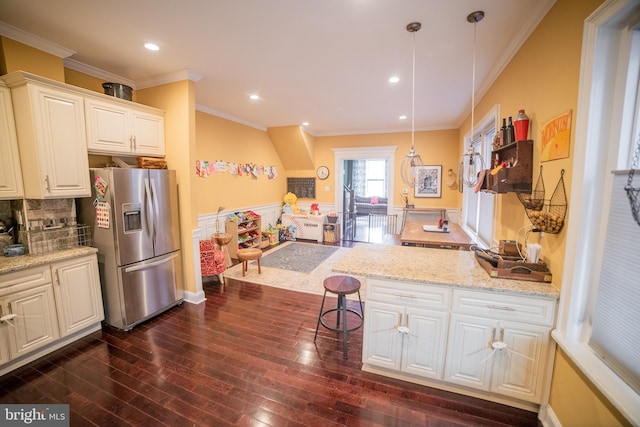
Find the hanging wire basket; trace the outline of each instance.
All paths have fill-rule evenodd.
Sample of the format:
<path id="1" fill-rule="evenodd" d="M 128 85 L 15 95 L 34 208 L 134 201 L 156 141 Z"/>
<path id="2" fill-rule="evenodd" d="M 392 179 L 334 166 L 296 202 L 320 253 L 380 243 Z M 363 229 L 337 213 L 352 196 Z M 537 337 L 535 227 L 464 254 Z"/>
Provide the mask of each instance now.
<path id="1" fill-rule="evenodd" d="M 636 147 L 634 156 L 631 167 L 629 171 L 628 180 L 627 184 L 624 188 L 627 194 L 631 208 L 632 216 L 636 222 L 640 225 L 640 187 L 634 187 L 632 186 L 634 178 L 635 170 L 638 166 L 638 163 L 640 155 L 640 137 L 636 143 Z"/>
<path id="2" fill-rule="evenodd" d="M 563 178 L 565 171 L 562 169 L 560 178 L 551 198 L 544 201 L 541 209 L 535 209 L 525 208 L 528 217 L 534 227 L 534 231 L 540 231 L 553 234 L 559 233 L 564 226 L 567 208 L 567 200 L 565 187 Z"/>
<path id="3" fill-rule="evenodd" d="M 536 211 L 541 211 L 543 207 L 544 203 L 545 193 L 545 187 L 542 172 L 543 167 L 544 166 L 540 165 L 540 172 L 535 187 L 531 193 L 521 192 L 517 193 L 518 198 L 523 206 L 527 209 L 530 209 Z"/>

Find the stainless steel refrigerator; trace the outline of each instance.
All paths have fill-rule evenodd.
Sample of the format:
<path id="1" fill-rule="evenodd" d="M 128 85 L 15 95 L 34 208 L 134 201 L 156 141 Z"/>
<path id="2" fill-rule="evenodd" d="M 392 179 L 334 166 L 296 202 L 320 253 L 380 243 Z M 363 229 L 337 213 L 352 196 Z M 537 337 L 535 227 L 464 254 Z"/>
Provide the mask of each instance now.
<path id="1" fill-rule="evenodd" d="M 92 183 L 92 198 L 78 199 L 78 212 L 80 221 L 91 226 L 94 245 L 98 250 L 98 257 L 105 310 L 105 322 L 120 329 L 126 330 L 182 302 L 184 294 L 179 227 L 178 196 L 175 171 L 167 170 L 128 168 L 100 168 L 90 170 Z"/>

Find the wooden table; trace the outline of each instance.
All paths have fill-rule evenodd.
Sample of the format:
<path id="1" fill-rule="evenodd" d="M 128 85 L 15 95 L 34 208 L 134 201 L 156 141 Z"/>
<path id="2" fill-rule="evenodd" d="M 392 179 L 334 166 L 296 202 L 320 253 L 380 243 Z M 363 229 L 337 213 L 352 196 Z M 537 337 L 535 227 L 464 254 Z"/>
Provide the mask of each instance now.
<path id="1" fill-rule="evenodd" d="M 416 221 L 406 221 L 400 239 L 403 246 L 415 246 L 465 250 L 469 250 L 470 246 L 474 244 L 470 236 L 457 224 L 448 224 L 449 232 L 432 232 L 423 230 L 423 225 L 437 226 L 437 224 L 427 223 Z"/>

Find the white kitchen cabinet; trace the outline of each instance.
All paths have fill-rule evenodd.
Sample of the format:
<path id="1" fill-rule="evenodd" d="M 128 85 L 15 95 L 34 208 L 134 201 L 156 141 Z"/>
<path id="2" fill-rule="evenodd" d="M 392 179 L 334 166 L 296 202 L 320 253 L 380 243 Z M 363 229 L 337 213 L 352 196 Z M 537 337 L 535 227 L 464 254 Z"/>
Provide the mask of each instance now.
<path id="1" fill-rule="evenodd" d="M 59 331 L 57 321 L 53 288 L 49 266 L 33 268 L 17 273 L 12 273 L 3 278 L 3 285 L 0 289 L 0 310 L 3 319 L 0 323 L 0 327 L 4 336 L 6 348 L 2 352 L 7 355 L 7 360 L 14 359 L 34 351 L 55 341 L 59 338 Z"/>
<path id="2" fill-rule="evenodd" d="M 69 89 L 67 85 L 22 72 L 13 72 L 2 77 L 11 91 L 21 163 L 25 198 L 37 199 L 81 197 L 90 196 L 90 187 L 83 96 Z"/>
<path id="3" fill-rule="evenodd" d="M 367 278 L 367 297 L 363 336 L 363 370 L 421 384 L 428 385 L 529 409 L 537 407 L 541 402 L 548 366 L 554 348 L 549 334 L 555 322 L 556 299 L 498 292 L 471 290 L 454 286 L 442 286 Z"/>
<path id="4" fill-rule="evenodd" d="M 51 264 L 51 268 L 55 283 L 54 287 L 57 305 L 57 313 L 61 336 L 67 336 L 103 320 L 104 316 L 96 255 L 85 256 Z"/>
<path id="5" fill-rule="evenodd" d="M 363 337 L 363 363 L 388 370 L 402 372 L 419 377 L 431 379 L 442 379 L 449 315 L 450 290 L 446 288 L 414 285 L 397 282 L 369 279 L 367 283 L 367 307 L 365 311 L 365 333 Z"/>
<path id="6" fill-rule="evenodd" d="M 162 112 L 152 108 L 117 100 L 109 101 L 101 99 L 86 97 L 85 102 L 85 108 L 87 119 L 88 152 L 100 154 L 159 156 L 165 156 L 164 123 L 164 117 Z"/>
<path id="7" fill-rule="evenodd" d="M 97 261 L 97 255 L 93 251 L 84 254 L 36 266 L 0 274 L 0 376 L 100 329 L 104 317 Z"/>
<path id="8" fill-rule="evenodd" d="M 436 379 L 442 378 L 448 320 L 448 313 L 374 302 L 369 302 L 367 306 L 366 314 L 367 330 L 363 345 L 363 362 L 373 366 L 377 366 L 387 369 L 409 373 L 421 377 Z"/>
<path id="9" fill-rule="evenodd" d="M 540 403 L 547 356 L 549 352 L 551 327 L 555 319 L 555 301 L 550 300 L 474 291 L 454 290 L 454 295 L 444 380 L 449 383 L 481 390 L 535 403 Z"/>
<path id="10" fill-rule="evenodd" d="M 21 174 L 20 160 L 10 90 L 2 83 L 0 83 L 0 200 L 5 199 L 18 199 L 23 197 L 22 172 Z M 1 361 L 2 354 L 0 354 Z"/>

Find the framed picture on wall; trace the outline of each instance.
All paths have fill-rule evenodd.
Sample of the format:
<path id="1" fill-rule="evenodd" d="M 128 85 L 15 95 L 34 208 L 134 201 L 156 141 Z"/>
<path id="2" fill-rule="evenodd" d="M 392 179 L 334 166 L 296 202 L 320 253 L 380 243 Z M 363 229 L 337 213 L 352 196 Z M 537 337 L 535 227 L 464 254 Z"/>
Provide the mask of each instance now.
<path id="1" fill-rule="evenodd" d="M 416 166 L 416 172 L 414 190 L 414 196 L 417 198 L 437 198 L 441 197 L 442 179 L 442 165 L 426 165 L 424 166 Z"/>

